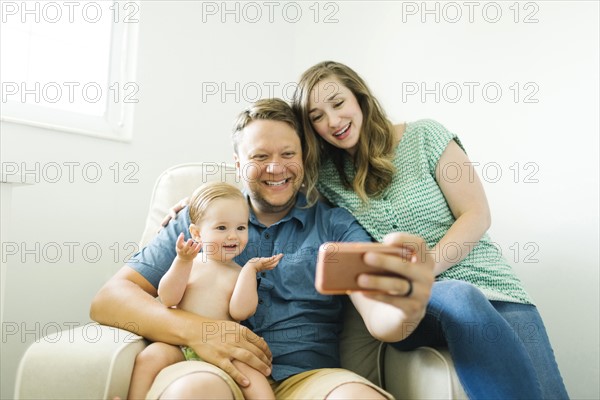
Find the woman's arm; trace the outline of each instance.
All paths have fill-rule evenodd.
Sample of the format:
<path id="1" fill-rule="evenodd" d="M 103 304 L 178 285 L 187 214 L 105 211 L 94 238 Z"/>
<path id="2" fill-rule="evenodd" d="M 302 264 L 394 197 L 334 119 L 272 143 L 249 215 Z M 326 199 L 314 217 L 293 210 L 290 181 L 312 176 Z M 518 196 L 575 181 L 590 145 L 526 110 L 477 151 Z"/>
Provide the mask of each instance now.
<path id="1" fill-rule="evenodd" d="M 284 254 L 279 254 L 271 257 L 255 258 L 248 261 L 241 270 L 235 285 L 230 302 L 229 311 L 231 318 L 236 321 L 242 321 L 248 318 L 254 314 L 258 305 L 257 282 L 256 274 L 259 272 L 274 269 Z"/>
<path id="2" fill-rule="evenodd" d="M 467 156 L 454 140 L 451 140 L 442 154 L 436 168 L 436 179 L 456 220 L 447 232 L 431 251 L 435 262 L 434 272 L 436 276 L 464 259 L 489 228 L 491 223 L 491 215 L 483 186 Z M 447 176 L 443 173 L 452 170 L 452 176 Z M 454 173 L 458 167 L 458 174 Z M 446 168 L 452 166 L 451 170 Z"/>
<path id="3" fill-rule="evenodd" d="M 158 289 L 158 295 L 161 301 L 165 306 L 170 307 L 178 305 L 182 299 L 188 283 L 194 259 L 201 248 L 201 244 L 195 242 L 190 239 L 184 243 L 184 236 L 182 232 L 177 239 L 176 246 L 177 255 L 173 261 L 172 265 L 160 281 Z"/>

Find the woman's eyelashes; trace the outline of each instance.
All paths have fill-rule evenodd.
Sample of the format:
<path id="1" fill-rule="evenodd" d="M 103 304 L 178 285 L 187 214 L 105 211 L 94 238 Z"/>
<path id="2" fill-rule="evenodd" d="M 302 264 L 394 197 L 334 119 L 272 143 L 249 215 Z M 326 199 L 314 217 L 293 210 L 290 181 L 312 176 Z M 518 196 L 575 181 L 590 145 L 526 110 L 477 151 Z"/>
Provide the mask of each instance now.
<path id="1" fill-rule="evenodd" d="M 322 117 L 322 115 L 318 114 L 320 115 L 313 115 L 311 118 L 311 122 L 318 122 Z"/>
<path id="2" fill-rule="evenodd" d="M 314 114 L 310 116 L 311 123 L 312 122 L 316 122 L 320 121 L 323 117 L 323 114 Z M 345 101 L 343 100 L 340 100 L 333 102 L 332 107 L 333 109 L 337 109 L 341 108 Z"/>

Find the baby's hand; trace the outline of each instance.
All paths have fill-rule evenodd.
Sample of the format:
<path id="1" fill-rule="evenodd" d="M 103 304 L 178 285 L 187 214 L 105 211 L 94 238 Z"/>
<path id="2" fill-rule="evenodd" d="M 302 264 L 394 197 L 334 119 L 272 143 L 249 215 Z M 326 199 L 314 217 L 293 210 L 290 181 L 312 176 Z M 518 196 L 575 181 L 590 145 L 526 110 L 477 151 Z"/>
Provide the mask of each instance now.
<path id="1" fill-rule="evenodd" d="M 181 233 L 178 238 L 176 244 L 176 248 L 177 256 L 183 260 L 190 261 L 194 259 L 200 250 L 202 246 L 202 244 L 194 241 L 190 239 L 186 242 L 184 239 L 184 235 L 185 234 Z"/>
<path id="2" fill-rule="evenodd" d="M 283 254 L 282 253 L 269 257 L 259 257 L 250 259 L 245 265 L 245 267 L 253 268 L 258 272 L 274 269 L 283 256 Z"/>

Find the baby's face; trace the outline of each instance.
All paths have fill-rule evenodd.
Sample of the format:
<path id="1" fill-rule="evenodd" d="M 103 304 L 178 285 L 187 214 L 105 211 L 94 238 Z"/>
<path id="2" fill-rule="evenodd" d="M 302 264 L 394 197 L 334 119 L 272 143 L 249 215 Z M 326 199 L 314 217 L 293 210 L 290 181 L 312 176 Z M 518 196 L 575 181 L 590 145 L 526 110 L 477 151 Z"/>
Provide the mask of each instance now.
<path id="1" fill-rule="evenodd" d="M 217 199 L 212 202 L 199 225 L 200 233 L 200 239 L 202 243 L 203 252 L 206 257 L 215 261 L 226 262 L 231 260 L 242 252 L 247 244 L 248 240 L 248 228 L 249 210 L 246 201 L 242 199 Z"/>

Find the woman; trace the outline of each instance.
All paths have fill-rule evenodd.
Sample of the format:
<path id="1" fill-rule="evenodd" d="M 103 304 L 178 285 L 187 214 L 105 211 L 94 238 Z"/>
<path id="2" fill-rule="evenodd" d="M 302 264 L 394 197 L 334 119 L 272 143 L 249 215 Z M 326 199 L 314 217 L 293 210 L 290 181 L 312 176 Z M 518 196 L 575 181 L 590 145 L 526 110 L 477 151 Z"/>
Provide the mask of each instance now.
<path id="1" fill-rule="evenodd" d="M 435 121 L 425 120 L 393 126 L 362 79 L 347 66 L 334 62 L 321 62 L 303 73 L 294 96 L 294 107 L 303 125 L 305 136 L 306 191 L 310 201 L 316 201 L 319 192 L 335 205 L 347 208 L 376 240 L 393 231 L 404 231 L 423 236 L 434 254 L 436 279 L 425 319 L 410 337 L 393 345 L 403 351 L 421 346 L 447 345 L 466 393 L 471 398 L 568 398 L 540 315 L 509 265 L 486 233 L 490 225 L 490 213 L 482 184 L 474 172 L 458 138 Z"/>

